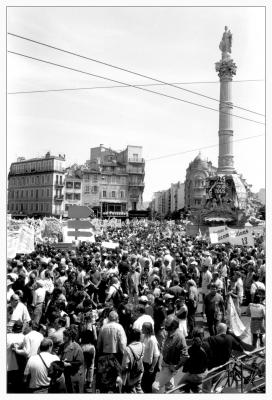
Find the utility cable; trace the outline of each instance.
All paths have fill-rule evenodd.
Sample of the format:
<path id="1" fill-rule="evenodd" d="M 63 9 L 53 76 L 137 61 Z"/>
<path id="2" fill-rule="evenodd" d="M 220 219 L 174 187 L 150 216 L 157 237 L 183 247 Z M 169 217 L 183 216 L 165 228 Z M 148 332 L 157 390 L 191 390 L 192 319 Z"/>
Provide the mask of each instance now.
<path id="1" fill-rule="evenodd" d="M 54 46 L 22 36 L 8 32 L 8 35 L 10 35 L 24 40 L 44 46 L 52 49 L 72 55 L 77 57 L 97 63 L 132 74 L 144 78 L 152 80 L 159 83 L 185 91 L 189 93 L 197 95 L 217 102 L 222 103 L 228 104 L 227 102 L 223 102 L 217 99 L 197 92 L 177 86 L 174 84 L 165 82 L 155 78 L 150 77 L 146 75 L 135 72 L 122 67 L 120 67 L 82 55 L 77 53 L 62 49 L 58 47 Z M 236 108 L 256 114 L 265 116 L 254 111 L 234 105 Z"/>
<path id="2" fill-rule="evenodd" d="M 192 152 L 199 151 L 205 149 L 214 147 L 218 147 L 218 143 L 215 145 L 210 145 L 198 148 L 188 150 L 176 153 L 174 153 L 166 155 L 159 156 L 154 158 L 144 160 L 147 162 L 161 159 L 175 156 Z M 232 140 L 231 143 L 236 142 L 240 142 L 246 140 L 247 140 L 258 137 L 264 136 L 262 133 L 261 135 L 257 135 L 239 139 Z M 228 142 L 224 142 L 221 144 L 225 144 Z"/>
<path id="3" fill-rule="evenodd" d="M 44 60 L 23 54 L 11 51 L 7 51 L 9 53 L 30 59 L 45 63 L 51 65 L 59 67 L 76 72 L 91 76 L 109 81 L 120 84 L 124 85 L 144 91 L 159 95 L 168 98 L 172 99 L 196 106 L 218 112 L 220 111 L 217 109 L 192 102 L 172 96 L 141 87 L 136 86 L 138 85 L 133 85 L 116 80 L 105 77 L 95 74 L 80 70 L 59 64 Z M 250 119 L 245 117 L 239 116 L 235 114 L 224 112 L 221 109 L 220 113 L 228 115 L 245 120 L 259 124 L 265 125 L 265 123 Z"/>
<path id="4" fill-rule="evenodd" d="M 129 86 L 121 85 L 114 85 L 112 86 L 100 86 L 86 87 L 70 88 L 48 89 L 35 90 L 21 91 L 10 92 L 6 93 L 9 95 L 24 94 L 44 93 L 55 92 L 74 91 L 87 90 L 104 89 L 125 88 Z M 201 81 L 197 82 L 196 81 L 192 82 L 179 82 L 173 83 L 177 85 L 182 84 L 211 84 L 215 83 L 217 84 L 221 82 L 217 81 Z M 151 83 L 149 84 L 137 84 L 138 87 L 163 86 L 165 85 L 163 84 L 155 83 Z M 235 81 L 232 81 L 232 83 L 257 82 L 263 82 L 263 80 L 239 80 Z M 264 115 L 256 112 L 255 113 L 259 115 L 264 116 Z"/>

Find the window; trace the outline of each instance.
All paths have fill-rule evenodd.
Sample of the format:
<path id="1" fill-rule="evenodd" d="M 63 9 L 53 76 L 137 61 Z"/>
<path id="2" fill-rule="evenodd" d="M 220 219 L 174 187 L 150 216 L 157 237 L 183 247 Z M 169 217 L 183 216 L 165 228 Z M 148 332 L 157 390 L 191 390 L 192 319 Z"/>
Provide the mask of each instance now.
<path id="1" fill-rule="evenodd" d="M 103 190 L 102 195 L 103 198 L 106 198 L 107 196 L 107 192 Z"/>
<path id="2" fill-rule="evenodd" d="M 16 193 L 16 197 L 18 200 L 19 196 L 19 191 L 17 189 Z"/>
<path id="3" fill-rule="evenodd" d="M 14 209 L 14 203 L 11 203 L 11 211 L 15 210 Z"/>
<path id="4" fill-rule="evenodd" d="M 35 208 L 37 212 L 38 210 L 38 203 L 36 203 L 36 207 Z"/>
<path id="5" fill-rule="evenodd" d="M 91 191 L 92 193 L 97 194 L 98 192 L 98 187 L 96 186 L 92 186 Z"/>
<path id="6" fill-rule="evenodd" d="M 80 200 L 81 196 L 80 194 L 76 193 L 74 195 L 74 200 Z"/>
<path id="7" fill-rule="evenodd" d="M 73 182 L 66 182 L 66 188 L 68 189 L 72 189 L 73 187 Z"/>
<path id="8" fill-rule="evenodd" d="M 13 189 L 10 193 L 10 198 L 13 199 L 14 199 L 14 193 Z"/>
<path id="9" fill-rule="evenodd" d="M 41 177 L 41 183 L 44 184 L 45 178 L 43 174 Z"/>
<path id="10" fill-rule="evenodd" d="M 36 189 L 36 200 L 38 197 L 39 191 L 40 190 Z"/>
<path id="11" fill-rule="evenodd" d="M 28 190 L 25 190 L 25 198 L 28 198 Z"/>
<path id="12" fill-rule="evenodd" d="M 81 187 L 81 182 L 74 182 L 74 188 L 76 189 L 80 189 Z"/>
<path id="13" fill-rule="evenodd" d="M 59 176 L 57 174 L 56 176 L 56 184 L 58 184 L 58 180 Z"/>
<path id="14" fill-rule="evenodd" d="M 63 178 L 61 174 L 60 179 L 60 184 L 62 184 L 62 178 Z"/>
<path id="15" fill-rule="evenodd" d="M 133 160 L 137 161 L 138 159 L 138 154 L 133 154 Z"/>
<path id="16" fill-rule="evenodd" d="M 111 193 L 112 198 L 115 198 L 116 197 L 116 193 L 117 192 L 113 191 Z"/>
<path id="17" fill-rule="evenodd" d="M 44 196 L 44 188 L 43 190 L 42 188 L 41 193 L 42 199 Z"/>
<path id="18" fill-rule="evenodd" d="M 47 197 L 50 197 L 50 190 L 51 189 L 47 188 Z"/>
<path id="19" fill-rule="evenodd" d="M 84 192 L 85 194 L 89 194 L 90 192 L 90 186 L 88 185 L 87 184 L 84 188 Z"/>
<path id="20" fill-rule="evenodd" d="M 20 204 L 16 203 L 16 211 L 19 211 L 19 205 Z"/>
<path id="21" fill-rule="evenodd" d="M 47 202 L 45 205 L 45 209 L 48 213 L 49 209 L 49 204 Z"/>
<path id="22" fill-rule="evenodd" d="M 97 182 L 98 178 L 97 174 L 94 174 L 93 177 L 93 182 Z"/>
<path id="23" fill-rule="evenodd" d="M 41 203 L 40 206 L 40 211 L 43 212 L 43 203 Z"/>
<path id="24" fill-rule="evenodd" d="M 21 190 L 20 197 L 23 198 L 23 190 Z"/>
<path id="25" fill-rule="evenodd" d="M 35 177 L 33 175 L 31 180 L 32 184 L 34 184 L 35 180 Z"/>
<path id="26" fill-rule="evenodd" d="M 40 183 L 40 176 L 36 176 L 35 183 L 38 184 Z"/>
<path id="27" fill-rule="evenodd" d="M 69 207 L 69 204 L 65 204 L 65 211 L 68 211 Z"/>
<path id="28" fill-rule="evenodd" d="M 72 200 L 72 193 L 66 193 L 66 200 Z"/>
<path id="29" fill-rule="evenodd" d="M 50 181 L 50 175 L 47 175 L 46 178 L 46 182 L 49 183 Z"/>
<path id="30" fill-rule="evenodd" d="M 123 198 L 124 198 L 124 192 L 122 191 L 120 191 L 120 197 Z"/>

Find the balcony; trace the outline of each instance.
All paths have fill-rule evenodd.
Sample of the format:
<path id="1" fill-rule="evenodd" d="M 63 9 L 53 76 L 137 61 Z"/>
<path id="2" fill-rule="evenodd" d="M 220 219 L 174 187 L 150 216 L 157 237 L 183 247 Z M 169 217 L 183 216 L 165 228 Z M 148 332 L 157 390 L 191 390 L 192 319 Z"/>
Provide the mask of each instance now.
<path id="1" fill-rule="evenodd" d="M 64 197 L 64 195 L 55 195 L 54 198 L 55 201 L 63 201 Z"/>
<path id="2" fill-rule="evenodd" d="M 64 183 L 60 182 L 56 182 L 54 183 L 55 187 L 60 188 L 64 187 Z"/>
<path id="3" fill-rule="evenodd" d="M 144 164 L 145 162 L 143 158 L 128 158 L 128 162 L 131 163 L 137 163 Z"/>
<path id="4" fill-rule="evenodd" d="M 145 184 L 143 182 L 137 183 L 133 182 L 129 182 L 128 185 L 128 186 L 132 187 L 131 186 L 135 187 L 144 188 Z"/>

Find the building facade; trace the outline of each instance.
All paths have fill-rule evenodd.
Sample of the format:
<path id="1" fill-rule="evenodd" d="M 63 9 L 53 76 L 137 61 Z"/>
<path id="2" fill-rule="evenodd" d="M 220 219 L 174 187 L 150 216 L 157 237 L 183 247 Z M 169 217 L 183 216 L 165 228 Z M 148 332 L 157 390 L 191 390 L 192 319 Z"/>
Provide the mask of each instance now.
<path id="1" fill-rule="evenodd" d="M 200 209 L 203 205 L 203 200 L 206 196 L 206 179 L 216 174 L 217 168 L 213 166 L 211 162 L 201 156 L 200 152 L 195 159 L 190 163 L 186 171 L 185 190 L 185 209 L 188 210 L 188 209 L 195 210 Z"/>
<path id="2" fill-rule="evenodd" d="M 82 204 L 82 195 L 83 179 L 83 175 L 81 169 L 71 168 L 67 168 L 65 175 L 64 186 L 64 214 L 63 212 L 64 217 L 68 217 L 68 210 L 70 205 L 76 205 L 81 206 Z"/>
<path id="3" fill-rule="evenodd" d="M 164 218 L 167 216 L 171 216 L 171 214 L 182 209 L 184 206 L 184 183 L 179 182 L 170 185 L 172 186 L 165 190 L 160 191 L 153 193 L 153 198 L 150 204 L 151 211 L 153 216 L 158 217 Z"/>
<path id="4" fill-rule="evenodd" d="M 65 155 L 53 156 L 48 152 L 45 157 L 28 159 L 21 157 L 15 162 L 11 164 L 8 176 L 8 212 L 12 215 L 43 216 L 59 216 L 63 214 L 64 206 L 64 196 L 63 192 L 65 172 Z"/>
<path id="5" fill-rule="evenodd" d="M 104 218 L 113 217 L 127 217 L 130 210 L 141 210 L 143 201 L 142 198 L 144 187 L 145 163 L 142 157 L 142 147 L 138 146 L 129 146 L 123 151 L 116 151 L 101 145 L 99 147 L 91 148 L 90 153 L 90 159 L 87 163 L 87 167 L 82 170 L 83 178 L 82 204 L 89 206 L 95 211 L 96 215 Z"/>

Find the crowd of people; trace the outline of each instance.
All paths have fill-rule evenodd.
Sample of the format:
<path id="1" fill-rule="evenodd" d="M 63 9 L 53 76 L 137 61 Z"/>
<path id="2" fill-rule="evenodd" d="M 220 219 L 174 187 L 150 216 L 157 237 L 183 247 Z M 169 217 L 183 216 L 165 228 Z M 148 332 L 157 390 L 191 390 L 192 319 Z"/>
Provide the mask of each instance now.
<path id="1" fill-rule="evenodd" d="M 112 393 L 162 393 L 174 388 L 174 376 L 182 368 L 180 383 L 188 383 L 188 391 L 199 392 L 210 392 L 210 381 L 202 382 L 208 371 L 227 362 L 233 350 L 243 352 L 264 344 L 265 322 L 265 254 L 261 241 L 255 240 L 255 247 L 235 246 L 227 243 L 212 244 L 207 240 L 186 236 L 181 223 L 150 222 L 143 224 L 123 225 L 118 228 L 109 228 L 96 238 L 95 243 L 81 242 L 76 248 L 60 249 L 54 244 L 36 244 L 34 253 L 18 254 L 7 262 L 7 393 L 80 393 L 89 392 Z M 233 300 L 237 313 L 241 316 L 241 306 L 246 304 L 251 327 L 252 345 L 245 345 L 227 326 L 227 307 L 229 295 Z M 111 249 L 102 246 L 104 240 L 118 244 Z M 197 311 L 202 322 L 198 324 L 196 320 Z"/>

